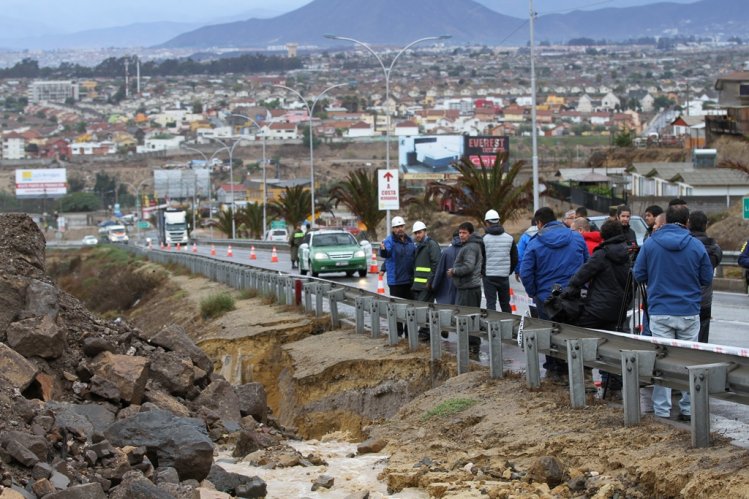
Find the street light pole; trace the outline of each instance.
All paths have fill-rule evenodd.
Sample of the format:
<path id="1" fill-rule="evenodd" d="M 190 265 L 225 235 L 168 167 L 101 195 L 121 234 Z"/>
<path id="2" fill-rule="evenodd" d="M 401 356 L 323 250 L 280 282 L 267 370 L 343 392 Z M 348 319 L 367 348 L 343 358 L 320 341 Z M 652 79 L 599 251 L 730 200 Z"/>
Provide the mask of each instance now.
<path id="1" fill-rule="evenodd" d="M 319 100 L 330 90 L 347 85 L 345 84 L 336 84 L 328 87 L 315 97 L 311 106 L 309 104 L 305 98 L 297 91 L 289 87 L 278 84 L 272 86 L 284 89 L 291 92 L 299 98 L 305 106 L 308 112 L 309 118 L 310 167 L 311 211 L 311 226 L 315 226 L 315 187 L 314 176 L 313 129 L 312 131 L 313 115 L 314 109 Z M 296 221 L 291 222 L 296 224 Z"/>
<path id="2" fill-rule="evenodd" d="M 263 202 L 262 206 L 263 212 L 263 228 L 261 238 L 264 238 L 267 230 L 267 212 L 266 208 L 267 202 L 267 182 L 266 169 L 267 165 L 266 154 L 266 141 L 267 137 L 265 133 L 263 133 L 262 147 L 263 179 Z M 253 119 L 245 115 L 236 113 L 233 113 L 229 116 L 237 116 L 252 122 L 257 128 L 259 133 L 263 128 Z"/>
<path id="3" fill-rule="evenodd" d="M 233 154 L 234 148 L 243 140 L 240 138 L 235 141 L 233 145 L 230 147 L 223 141 L 215 137 L 207 137 L 211 140 L 214 140 L 220 144 L 229 151 L 230 177 L 231 203 L 232 217 L 232 239 L 236 239 L 236 210 L 234 190 L 233 163 Z"/>
<path id="4" fill-rule="evenodd" d="M 533 8 L 533 0 L 529 0 L 530 32 L 530 57 L 531 79 L 532 107 L 531 111 L 532 125 L 532 171 L 533 193 L 533 206 L 534 212 L 539 209 L 539 169 L 538 158 L 537 135 L 536 89 L 535 60 L 534 27 L 536 14 Z"/>
<path id="5" fill-rule="evenodd" d="M 411 42 L 402 48 L 395 56 L 388 67 L 386 67 L 381 57 L 373 50 L 369 44 L 350 37 L 340 36 L 326 33 L 325 38 L 352 42 L 363 47 L 373 55 L 380 65 L 384 73 L 386 89 L 385 99 L 386 109 L 386 169 L 390 169 L 390 140 L 391 118 L 389 99 L 390 89 L 390 77 L 393 67 L 400 56 L 411 47 L 422 42 L 449 39 L 452 35 L 446 35 L 432 36 L 420 38 Z M 386 212 L 386 233 L 390 235 L 391 229 L 391 219 L 389 208 Z"/>

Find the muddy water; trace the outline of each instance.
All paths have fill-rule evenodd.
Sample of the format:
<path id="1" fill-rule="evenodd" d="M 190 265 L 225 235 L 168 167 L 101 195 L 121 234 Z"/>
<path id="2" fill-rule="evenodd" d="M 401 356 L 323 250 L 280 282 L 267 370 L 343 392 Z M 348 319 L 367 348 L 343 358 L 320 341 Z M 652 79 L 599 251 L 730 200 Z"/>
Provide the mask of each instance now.
<path id="1" fill-rule="evenodd" d="M 341 499 L 368 491 L 370 499 L 391 498 L 414 499 L 425 499 L 430 496 L 423 491 L 416 489 L 405 489 L 395 494 L 388 494 L 387 486 L 377 478 L 387 464 L 388 456 L 384 454 L 367 454 L 356 456 L 356 445 L 346 442 L 310 440 L 306 441 L 291 441 L 287 443 L 303 455 L 320 454 L 328 465 L 307 467 L 299 466 L 284 468 L 268 469 L 251 465 L 232 458 L 229 453 L 221 453 L 215 461 L 227 471 L 249 476 L 258 476 L 267 483 L 267 498 L 291 498 L 295 497 Z M 327 475 L 334 478 L 334 485 L 329 489 L 322 488 L 313 492 L 311 486 L 320 475 Z"/>

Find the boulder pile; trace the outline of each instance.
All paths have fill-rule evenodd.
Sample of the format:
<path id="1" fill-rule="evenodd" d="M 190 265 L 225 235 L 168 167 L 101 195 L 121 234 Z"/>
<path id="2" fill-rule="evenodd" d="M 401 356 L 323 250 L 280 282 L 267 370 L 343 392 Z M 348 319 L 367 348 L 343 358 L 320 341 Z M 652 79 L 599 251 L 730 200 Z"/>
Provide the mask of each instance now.
<path id="1" fill-rule="evenodd" d="M 262 424 L 267 410 L 263 386 L 252 383 L 235 388 L 213 370 L 213 364 L 180 326 L 168 326 L 150 336 L 120 320 L 106 321 L 91 314 L 76 299 L 57 288 L 45 273 L 45 238 L 32 220 L 24 214 L 0 214 L 0 497 L 67 499 L 125 498 L 140 497 L 173 498 L 221 497 L 222 492 L 242 497 L 264 497 L 265 485 L 260 479 L 231 474 L 214 465 L 214 448 L 251 435 L 263 435 L 252 442 L 270 447 L 282 439 L 281 433 Z"/>

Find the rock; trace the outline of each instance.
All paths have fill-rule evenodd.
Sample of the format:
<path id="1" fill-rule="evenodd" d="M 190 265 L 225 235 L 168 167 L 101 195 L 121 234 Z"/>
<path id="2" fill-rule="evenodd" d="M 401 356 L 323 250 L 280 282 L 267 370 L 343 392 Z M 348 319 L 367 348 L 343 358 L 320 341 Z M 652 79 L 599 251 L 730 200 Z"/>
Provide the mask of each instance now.
<path id="1" fill-rule="evenodd" d="M 89 484 L 76 485 L 62 491 L 57 492 L 45 497 L 44 499 L 108 499 L 100 483 L 87 483 Z"/>
<path id="2" fill-rule="evenodd" d="M 26 295 L 26 314 L 35 317 L 41 317 L 45 316 L 55 320 L 59 312 L 59 290 L 53 285 L 33 278 L 27 288 Z"/>
<path id="3" fill-rule="evenodd" d="M 91 438 L 94 432 L 94 427 L 87 417 L 80 414 L 74 411 L 72 404 L 67 404 L 55 402 L 48 402 L 45 406 L 47 410 L 51 411 L 54 415 L 56 425 L 61 428 L 77 436 L 87 438 Z"/>
<path id="4" fill-rule="evenodd" d="M 226 471 L 221 466 L 214 464 L 207 478 L 214 486 L 216 490 L 228 493 L 234 496 L 238 496 L 237 489 L 243 485 L 253 489 L 259 486 L 258 480 L 264 485 L 263 481 L 257 477 L 250 477 L 243 475 Z M 239 496 L 240 497 L 257 497 L 255 496 Z"/>
<path id="5" fill-rule="evenodd" d="M 264 435 L 253 430 L 241 430 L 240 434 L 232 454 L 233 457 L 241 458 L 258 450 L 267 448 L 274 443 L 273 440 Z"/>
<path id="6" fill-rule="evenodd" d="M 0 499 L 26 499 L 24 495 L 20 494 L 20 493 L 10 489 L 2 489 L 4 490 L 0 490 Z"/>
<path id="7" fill-rule="evenodd" d="M 3 343 L 0 343 L 0 380 L 7 386 L 23 391 L 33 382 L 38 369 L 18 353 Z"/>
<path id="8" fill-rule="evenodd" d="M 219 416 L 225 428 L 231 431 L 235 431 L 239 428 L 239 424 L 241 417 L 239 406 L 239 399 L 232 386 L 225 380 L 220 378 L 215 380 L 203 390 L 199 396 L 191 402 L 196 411 L 201 408 L 210 410 Z"/>
<path id="9" fill-rule="evenodd" d="M 15 460 L 24 466 L 28 467 L 32 467 L 41 460 L 30 450 L 18 441 L 14 439 L 9 439 L 3 446 L 6 452 Z"/>
<path id="10" fill-rule="evenodd" d="M 334 477 L 327 475 L 320 475 L 314 482 L 311 491 L 315 491 L 321 488 L 330 489 L 334 484 Z"/>
<path id="11" fill-rule="evenodd" d="M 31 487 L 33 492 L 39 497 L 56 492 L 56 490 L 47 478 L 42 478 L 33 483 Z"/>
<path id="12" fill-rule="evenodd" d="M 239 400 L 239 408 L 242 416 L 252 416 L 257 422 L 266 422 L 266 418 L 268 409 L 267 404 L 267 396 L 264 388 L 261 383 L 249 383 L 233 387 Z"/>
<path id="13" fill-rule="evenodd" d="M 42 478 L 49 478 L 52 473 L 52 467 L 48 463 L 42 462 L 38 462 L 40 463 L 35 464 L 32 470 L 31 475 L 33 479 L 38 480 Z"/>
<path id="14" fill-rule="evenodd" d="M 556 457 L 550 456 L 542 456 L 535 459 L 531 464 L 526 475 L 528 479 L 535 482 L 548 484 L 552 488 L 562 483 L 566 478 L 566 472 L 563 465 Z"/>
<path id="15" fill-rule="evenodd" d="M 38 435 L 34 435 L 19 431 L 10 431 L 8 432 L 4 432 L 0 441 L 5 448 L 11 440 L 23 443 L 23 447 L 27 449 L 36 455 L 39 461 L 47 461 L 49 449 L 47 440 L 43 437 Z"/>
<path id="16" fill-rule="evenodd" d="M 115 346 L 109 341 L 103 338 L 95 337 L 88 337 L 83 340 L 82 350 L 85 355 L 92 358 L 103 352 L 107 352 L 114 353 L 116 350 Z"/>
<path id="17" fill-rule="evenodd" d="M 190 410 L 184 405 L 179 402 L 176 398 L 161 390 L 159 390 L 149 386 L 146 390 L 145 395 L 145 400 L 161 409 L 166 410 L 177 416 L 184 417 L 190 417 Z"/>
<path id="18" fill-rule="evenodd" d="M 63 392 L 63 391 L 56 379 L 44 373 L 39 372 L 34 378 L 37 383 L 42 396 L 42 400 L 47 401 L 53 400 L 59 396 L 57 395 Z"/>
<path id="19" fill-rule="evenodd" d="M 54 359 L 62 356 L 65 346 L 66 336 L 63 330 L 58 327 L 50 316 L 44 316 L 40 318 L 31 318 L 11 323 L 7 331 L 7 342 L 10 347 L 25 357 L 39 357 L 47 359 Z"/>
<path id="20" fill-rule="evenodd" d="M 173 495 L 162 489 L 146 478 L 138 472 L 133 471 L 126 474 L 121 484 L 111 489 L 109 495 L 110 499 L 176 499 Z"/>
<path id="21" fill-rule="evenodd" d="M 62 490 L 67 489 L 71 481 L 69 477 L 61 472 L 56 470 L 53 470 L 52 474 L 49 479 L 53 486 L 57 489 Z"/>
<path id="22" fill-rule="evenodd" d="M 249 482 L 242 483 L 236 487 L 235 493 L 237 497 L 244 498 L 264 498 L 267 494 L 267 485 L 260 477 L 251 477 Z"/>
<path id="23" fill-rule="evenodd" d="M 117 355 L 109 352 L 103 352 L 94 359 L 93 368 L 95 375 L 108 381 L 116 386 L 123 401 L 129 404 L 140 404 L 142 399 L 149 374 L 149 362 L 147 358 L 138 356 Z M 94 382 L 92 377 L 92 392 Z"/>
<path id="24" fill-rule="evenodd" d="M 126 452 L 118 448 L 113 448 L 113 452 L 112 455 L 102 460 L 103 469 L 101 471 L 101 476 L 106 479 L 117 483 L 121 482 L 124 476 L 132 470 L 132 468 Z"/>
<path id="25" fill-rule="evenodd" d="M 157 484 L 164 483 L 171 483 L 176 484 L 180 483 L 178 471 L 172 467 L 162 467 L 155 470 L 155 481 Z"/>
<path id="26" fill-rule="evenodd" d="M 103 434 L 104 430 L 110 426 L 114 422 L 116 407 L 109 404 L 98 404 L 91 403 L 87 404 L 74 404 L 70 406 L 73 412 L 85 417 L 92 425 L 96 434 Z"/>
<path id="27" fill-rule="evenodd" d="M 161 409 L 140 413 L 132 417 L 120 420 L 112 424 L 105 432 L 105 436 L 113 445 L 120 446 L 128 445 L 145 446 L 150 460 L 155 467 L 173 466 L 179 474 L 181 480 L 190 479 L 202 480 L 208 475 L 213 461 L 213 446 L 207 434 L 204 423 L 200 420 L 192 418 L 181 418 Z"/>
<path id="28" fill-rule="evenodd" d="M 155 354 L 151 357 L 150 374 L 151 379 L 157 383 L 172 395 L 184 396 L 193 385 L 195 372 L 192 360 L 181 353 L 169 351 Z"/>
<path id="29" fill-rule="evenodd" d="M 209 374 L 213 371 L 213 364 L 209 358 L 193 341 L 181 326 L 173 324 L 164 327 L 151 338 L 145 338 L 151 343 L 162 347 L 168 350 L 188 355 L 194 364 Z"/>
<path id="30" fill-rule="evenodd" d="M 357 453 L 360 454 L 376 453 L 382 450 L 386 446 L 388 442 L 386 440 L 380 439 L 371 438 L 357 445 Z"/>
<path id="31" fill-rule="evenodd" d="M 18 319 L 19 313 L 26 307 L 25 290 L 28 282 L 13 275 L 2 275 L 0 278 L 0 287 L 3 291 L 0 295 L 0 341 L 5 341 L 6 337 L 5 333 L 9 325 Z"/>
<path id="32" fill-rule="evenodd" d="M 118 402 L 122 399 L 122 395 L 117 385 L 112 381 L 98 375 L 94 375 L 90 381 L 90 392 L 104 399 L 114 402 Z"/>
<path id="33" fill-rule="evenodd" d="M 194 489 L 193 499 L 231 499 L 232 496 L 226 493 L 202 487 Z"/>

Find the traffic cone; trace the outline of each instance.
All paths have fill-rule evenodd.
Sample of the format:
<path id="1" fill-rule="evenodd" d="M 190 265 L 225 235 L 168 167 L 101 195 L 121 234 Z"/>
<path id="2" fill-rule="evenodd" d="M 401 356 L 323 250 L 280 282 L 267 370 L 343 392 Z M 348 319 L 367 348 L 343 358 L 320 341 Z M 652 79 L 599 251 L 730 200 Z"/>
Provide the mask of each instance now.
<path id="1" fill-rule="evenodd" d="M 233 257 L 233 253 L 231 245 L 228 245 L 227 250 L 227 252 L 226 256 L 229 257 Z"/>
<path id="2" fill-rule="evenodd" d="M 164 241 L 160 242 L 160 249 L 163 250 L 165 249 L 165 246 L 163 242 Z"/>
<path id="3" fill-rule="evenodd" d="M 167 248 L 166 246 L 167 251 L 171 251 L 172 247 L 171 249 L 171 243 L 169 243 L 171 242 L 167 243 Z"/>
<path id="4" fill-rule="evenodd" d="M 196 242 L 194 242 L 192 248 L 192 253 L 197 254 L 198 252 L 197 246 Z"/>
<path id="5" fill-rule="evenodd" d="M 517 308 L 515 296 L 514 292 L 512 288 L 510 288 L 509 290 L 510 298 L 511 310 L 512 314 L 517 312 Z"/>
<path id="6" fill-rule="evenodd" d="M 181 251 L 181 244 L 178 242 L 176 246 L 176 251 Z"/>
<path id="7" fill-rule="evenodd" d="M 274 247 L 273 245 L 271 259 L 271 263 L 278 263 L 279 261 L 275 245 Z"/>
<path id="8" fill-rule="evenodd" d="M 147 243 L 147 250 L 150 251 L 152 250 L 152 241 L 149 239 Z"/>
<path id="9" fill-rule="evenodd" d="M 384 276 L 380 275 L 378 277 L 378 284 L 377 293 L 380 294 L 385 294 L 384 286 L 383 277 Z"/>
<path id="10" fill-rule="evenodd" d="M 216 252 L 215 245 L 213 244 L 211 244 L 211 248 L 210 253 L 211 256 L 216 256 Z"/>
<path id="11" fill-rule="evenodd" d="M 369 269 L 369 273 L 378 273 L 379 271 L 377 260 L 377 257 L 376 252 L 373 248 L 372 253 L 372 257 Z"/>
<path id="12" fill-rule="evenodd" d="M 250 260 L 256 260 L 257 258 L 254 245 L 252 247 L 251 245 L 251 249 L 249 257 Z"/>

